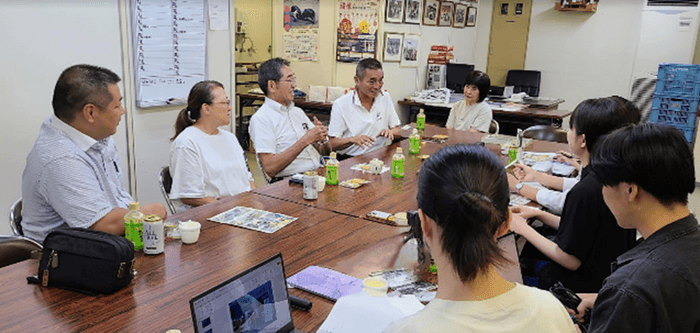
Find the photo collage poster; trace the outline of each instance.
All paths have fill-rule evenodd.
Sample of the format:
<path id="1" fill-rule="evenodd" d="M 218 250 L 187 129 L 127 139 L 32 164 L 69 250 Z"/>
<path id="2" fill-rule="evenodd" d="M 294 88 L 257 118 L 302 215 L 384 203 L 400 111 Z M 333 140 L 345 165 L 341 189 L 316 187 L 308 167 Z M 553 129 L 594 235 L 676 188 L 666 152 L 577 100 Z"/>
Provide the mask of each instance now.
<path id="1" fill-rule="evenodd" d="M 318 47 L 320 4 L 320 0 L 284 0 L 284 58 L 291 61 L 318 61 Z"/>
<path id="2" fill-rule="evenodd" d="M 379 11 L 380 5 L 380 0 L 341 0 L 339 3 L 338 18 L 336 60 L 342 62 L 358 62 L 362 59 L 370 57 L 376 59 L 377 51 L 377 39 L 380 15 Z"/>

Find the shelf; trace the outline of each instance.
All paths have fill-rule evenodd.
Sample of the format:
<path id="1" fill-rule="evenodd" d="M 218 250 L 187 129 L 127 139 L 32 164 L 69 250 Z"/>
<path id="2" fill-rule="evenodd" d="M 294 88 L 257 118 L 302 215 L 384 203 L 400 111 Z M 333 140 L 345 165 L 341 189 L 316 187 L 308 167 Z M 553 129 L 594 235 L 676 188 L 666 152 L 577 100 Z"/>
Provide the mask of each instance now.
<path id="1" fill-rule="evenodd" d="M 556 2 L 555 5 L 554 9 L 560 11 L 566 11 L 585 12 L 589 12 L 593 13 L 596 12 L 597 8 L 597 2 L 589 5 L 572 5 L 565 7 L 561 7 L 561 6 L 560 2 Z"/>

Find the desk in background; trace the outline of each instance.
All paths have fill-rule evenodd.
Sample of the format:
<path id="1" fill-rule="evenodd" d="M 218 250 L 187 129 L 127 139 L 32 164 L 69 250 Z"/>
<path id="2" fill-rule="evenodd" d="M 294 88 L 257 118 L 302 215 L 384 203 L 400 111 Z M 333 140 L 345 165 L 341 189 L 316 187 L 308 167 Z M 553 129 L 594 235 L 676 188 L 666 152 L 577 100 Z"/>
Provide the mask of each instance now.
<path id="1" fill-rule="evenodd" d="M 235 93 L 238 98 L 237 109 L 237 121 L 236 134 L 241 145 L 244 150 L 248 150 L 250 138 L 248 128 L 248 119 L 244 118 L 243 109 L 245 107 L 261 106 L 265 99 L 265 95 L 250 93 Z M 316 102 L 309 101 L 305 98 L 295 98 L 294 105 L 300 108 L 307 113 L 313 113 L 329 115 L 332 107 L 332 103 Z"/>
<path id="2" fill-rule="evenodd" d="M 524 109 L 513 111 L 507 111 L 492 108 L 493 117 L 500 125 L 500 134 L 515 135 L 518 128 L 524 129 L 534 125 L 552 125 L 556 127 L 561 127 L 563 119 L 573 113 L 572 111 L 556 109 L 564 100 L 557 100 L 546 103 L 546 107 L 528 107 Z M 423 108 L 427 116 L 436 116 L 446 120 L 452 105 L 427 104 L 405 99 L 398 102 L 401 105 L 409 106 L 409 120 L 414 121 L 419 109 Z"/>

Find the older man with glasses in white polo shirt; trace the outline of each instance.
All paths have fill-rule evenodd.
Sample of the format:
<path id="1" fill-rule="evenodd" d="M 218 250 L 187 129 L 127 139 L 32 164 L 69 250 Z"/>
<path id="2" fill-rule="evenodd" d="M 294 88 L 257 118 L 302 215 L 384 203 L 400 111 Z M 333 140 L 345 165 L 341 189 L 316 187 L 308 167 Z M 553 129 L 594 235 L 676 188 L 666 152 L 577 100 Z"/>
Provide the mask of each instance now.
<path id="1" fill-rule="evenodd" d="M 258 83 L 266 96 L 264 104 L 257 110 L 250 120 L 250 134 L 258 157 L 264 172 L 270 177 L 277 178 L 315 169 L 321 166 L 321 156 L 330 153 L 330 147 L 327 137 L 327 129 L 316 117 L 312 122 L 300 108 L 294 106 L 294 90 L 296 86 L 296 79 L 288 61 L 280 58 L 273 58 L 264 62 L 260 67 L 258 73 Z"/>
<path id="2" fill-rule="evenodd" d="M 395 137 L 399 137 L 401 132 L 399 119 L 389 94 L 382 91 L 384 75 L 381 63 L 374 58 L 365 58 L 358 63 L 354 80 L 356 85 L 355 90 L 337 99 L 333 104 L 329 129 L 329 133 L 332 147 L 344 155 L 357 156 L 389 144 Z"/>

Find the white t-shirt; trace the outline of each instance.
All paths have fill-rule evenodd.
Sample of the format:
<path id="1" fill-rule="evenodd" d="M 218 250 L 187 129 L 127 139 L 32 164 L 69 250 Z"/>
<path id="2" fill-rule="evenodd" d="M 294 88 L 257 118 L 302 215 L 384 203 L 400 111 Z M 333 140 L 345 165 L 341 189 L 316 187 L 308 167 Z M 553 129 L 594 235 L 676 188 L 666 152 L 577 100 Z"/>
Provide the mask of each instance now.
<path id="1" fill-rule="evenodd" d="M 192 207 L 183 203 L 178 199 L 185 198 L 196 198 L 228 196 L 251 190 L 250 183 L 253 179 L 248 167 L 244 153 L 235 135 L 227 131 L 221 130 L 215 135 L 206 134 L 194 126 L 189 126 L 178 135 L 171 145 L 170 156 L 170 170 L 172 181 L 170 197 L 179 212 Z"/>
<path id="2" fill-rule="evenodd" d="M 481 301 L 450 301 L 438 299 L 434 299 L 423 309 L 415 314 L 392 323 L 383 333 L 391 333 L 460 332 L 526 332 L 576 332 L 573 322 L 562 304 L 549 292 L 517 284 L 512 290 L 493 298 Z"/>
<path id="3" fill-rule="evenodd" d="M 484 101 L 467 107 L 465 100 L 461 100 L 453 105 L 451 109 L 445 126 L 464 131 L 468 130 L 472 127 L 482 132 L 488 133 L 490 124 L 493 116 L 489 105 Z"/>
<path id="4" fill-rule="evenodd" d="M 313 128 L 313 124 L 303 111 L 292 103 L 286 107 L 275 101 L 266 97 L 264 103 L 251 118 L 249 130 L 255 149 L 257 153 L 265 153 L 280 154 L 294 144 L 305 135 L 307 130 Z M 275 176 L 282 177 L 315 169 L 321 166 L 321 156 L 312 145 L 308 145 L 289 165 Z"/>
<path id="5" fill-rule="evenodd" d="M 354 156 L 360 155 L 386 145 L 392 143 L 384 137 L 376 138 L 382 130 L 392 128 L 401 124 L 392 101 L 388 93 L 379 94 L 375 99 L 369 111 L 363 107 L 355 90 L 335 100 L 333 104 L 329 128 L 329 136 L 342 138 L 346 138 L 361 135 L 366 135 L 376 139 L 374 145 L 366 148 L 362 148 L 354 144 L 338 152 Z"/>

